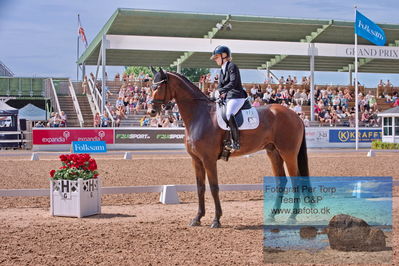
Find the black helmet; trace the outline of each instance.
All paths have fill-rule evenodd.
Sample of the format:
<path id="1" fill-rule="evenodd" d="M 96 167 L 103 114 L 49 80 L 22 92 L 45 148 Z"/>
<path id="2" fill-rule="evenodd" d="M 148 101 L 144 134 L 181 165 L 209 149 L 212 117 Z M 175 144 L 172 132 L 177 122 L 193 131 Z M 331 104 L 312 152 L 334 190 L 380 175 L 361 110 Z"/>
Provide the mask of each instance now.
<path id="1" fill-rule="evenodd" d="M 226 46 L 220 45 L 218 46 L 214 49 L 214 50 L 210 59 L 213 60 L 215 55 L 225 53 L 227 54 L 227 57 L 231 57 L 231 52 L 229 48 Z"/>

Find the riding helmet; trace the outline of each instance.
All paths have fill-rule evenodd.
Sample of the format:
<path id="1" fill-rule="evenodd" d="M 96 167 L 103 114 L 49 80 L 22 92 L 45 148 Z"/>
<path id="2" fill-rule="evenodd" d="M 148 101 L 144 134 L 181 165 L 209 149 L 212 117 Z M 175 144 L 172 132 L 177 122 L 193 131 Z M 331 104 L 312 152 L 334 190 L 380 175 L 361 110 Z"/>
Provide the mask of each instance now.
<path id="1" fill-rule="evenodd" d="M 229 48 L 226 46 L 220 45 L 218 46 L 214 49 L 214 50 L 210 59 L 213 60 L 215 55 L 225 53 L 227 54 L 227 57 L 231 57 L 231 52 Z"/>

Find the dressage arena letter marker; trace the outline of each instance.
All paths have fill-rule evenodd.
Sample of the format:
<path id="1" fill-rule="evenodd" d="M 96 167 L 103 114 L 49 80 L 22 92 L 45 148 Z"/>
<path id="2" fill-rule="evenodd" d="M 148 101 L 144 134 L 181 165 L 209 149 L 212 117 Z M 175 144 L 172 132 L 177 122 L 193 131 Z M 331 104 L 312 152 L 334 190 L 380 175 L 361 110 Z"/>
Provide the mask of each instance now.
<path id="1" fill-rule="evenodd" d="M 162 202 L 164 204 L 180 204 L 176 188 L 176 186 L 172 185 L 164 185 L 160 197 L 160 202 Z"/>

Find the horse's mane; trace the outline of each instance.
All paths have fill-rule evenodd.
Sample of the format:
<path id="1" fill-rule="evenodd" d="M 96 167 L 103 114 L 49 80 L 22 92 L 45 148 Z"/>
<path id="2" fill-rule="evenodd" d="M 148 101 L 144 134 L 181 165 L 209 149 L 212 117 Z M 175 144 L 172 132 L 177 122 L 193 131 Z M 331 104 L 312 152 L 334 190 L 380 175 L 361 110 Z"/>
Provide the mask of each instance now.
<path id="1" fill-rule="evenodd" d="M 211 101 L 210 100 L 207 95 L 206 95 L 192 82 L 186 77 L 183 75 L 176 72 L 168 72 L 175 75 L 181 79 L 182 79 L 185 84 L 191 88 L 197 93 L 199 93 L 200 97 L 205 99 L 209 101 Z"/>

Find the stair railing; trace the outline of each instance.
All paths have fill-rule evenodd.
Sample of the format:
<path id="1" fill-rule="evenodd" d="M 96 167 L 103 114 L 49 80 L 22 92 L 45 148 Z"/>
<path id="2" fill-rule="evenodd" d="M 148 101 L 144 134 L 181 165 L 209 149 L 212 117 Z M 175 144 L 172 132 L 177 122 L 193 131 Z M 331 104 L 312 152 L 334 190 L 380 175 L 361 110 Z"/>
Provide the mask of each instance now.
<path id="1" fill-rule="evenodd" d="M 77 98 L 76 95 L 73 85 L 70 79 L 68 79 L 68 86 L 70 95 L 72 99 L 74 105 L 75 111 L 77 115 L 80 127 L 83 127 L 84 125 L 84 120 L 81 111 L 79 103 Z"/>
<path id="2" fill-rule="evenodd" d="M 60 113 L 61 111 L 61 110 L 58 98 L 57 93 L 54 86 L 53 79 L 51 78 L 47 78 L 49 79 L 45 79 L 45 96 L 46 98 L 50 98 L 51 104 L 56 110 L 56 112 Z"/>
<path id="3" fill-rule="evenodd" d="M 95 105 L 96 109 L 96 111 L 102 115 L 101 112 L 102 100 L 102 96 L 98 89 L 95 85 L 94 81 L 90 78 L 88 80 L 89 89 L 91 93 L 93 101 Z M 115 121 L 109 109 L 106 104 L 104 106 L 107 113 L 111 121 L 112 127 L 116 126 L 115 125 Z"/>

